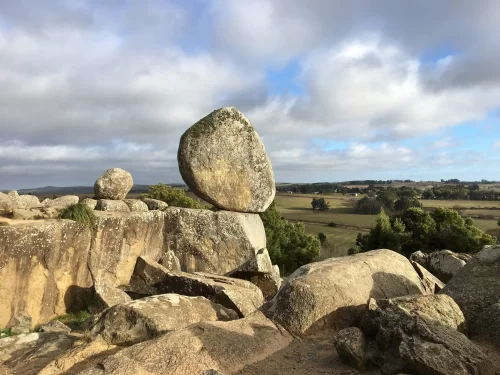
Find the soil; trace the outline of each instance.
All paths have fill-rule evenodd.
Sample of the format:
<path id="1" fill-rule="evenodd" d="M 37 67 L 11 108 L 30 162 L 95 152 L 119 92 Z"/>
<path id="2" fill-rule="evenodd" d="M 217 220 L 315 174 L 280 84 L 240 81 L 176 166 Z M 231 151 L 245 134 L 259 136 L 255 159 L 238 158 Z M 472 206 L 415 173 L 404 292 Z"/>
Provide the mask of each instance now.
<path id="1" fill-rule="evenodd" d="M 318 374 L 327 375 L 349 375 L 360 374 L 356 370 L 342 363 L 334 347 L 332 337 L 318 337 L 303 339 L 295 339 L 289 346 L 259 362 L 247 366 L 242 370 L 234 375 L 314 375 Z M 362 373 L 366 375 L 380 375 L 379 371 L 375 370 Z"/>

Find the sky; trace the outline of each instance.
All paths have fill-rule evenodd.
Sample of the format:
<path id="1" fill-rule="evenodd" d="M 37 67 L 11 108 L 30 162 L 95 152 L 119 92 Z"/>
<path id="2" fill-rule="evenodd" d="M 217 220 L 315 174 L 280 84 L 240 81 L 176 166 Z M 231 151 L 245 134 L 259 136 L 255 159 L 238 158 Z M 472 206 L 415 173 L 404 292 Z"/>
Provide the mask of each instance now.
<path id="1" fill-rule="evenodd" d="M 39 0 L 0 0 L 0 189 L 16 189 L 46 186 L 91 186 L 107 168 L 118 167 L 131 171 L 136 184 L 181 183 L 176 157 L 180 136 L 194 123 L 218 107 L 235 106 L 249 118 L 266 147 L 278 182 L 308 182 L 382 179 L 435 180 L 457 178 L 464 180 L 500 180 L 500 4 L 499 0 L 426 0 L 414 1 L 372 0 Z"/>

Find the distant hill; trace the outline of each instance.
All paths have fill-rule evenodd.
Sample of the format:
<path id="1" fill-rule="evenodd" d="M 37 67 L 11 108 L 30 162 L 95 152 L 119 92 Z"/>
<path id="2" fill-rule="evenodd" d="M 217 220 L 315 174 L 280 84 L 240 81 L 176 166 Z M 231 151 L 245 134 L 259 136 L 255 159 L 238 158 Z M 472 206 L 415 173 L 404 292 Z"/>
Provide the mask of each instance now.
<path id="1" fill-rule="evenodd" d="M 33 194 L 39 196 L 49 196 L 53 195 L 57 196 L 68 195 L 93 195 L 94 191 L 92 186 L 79 186 L 65 187 L 47 186 L 45 187 L 39 187 L 35 188 L 23 189 L 18 190 L 18 194 Z M 137 184 L 132 187 L 130 193 L 136 194 L 145 193 L 150 185 L 143 185 Z M 186 188 L 186 185 L 180 184 L 167 184 L 174 187 Z"/>

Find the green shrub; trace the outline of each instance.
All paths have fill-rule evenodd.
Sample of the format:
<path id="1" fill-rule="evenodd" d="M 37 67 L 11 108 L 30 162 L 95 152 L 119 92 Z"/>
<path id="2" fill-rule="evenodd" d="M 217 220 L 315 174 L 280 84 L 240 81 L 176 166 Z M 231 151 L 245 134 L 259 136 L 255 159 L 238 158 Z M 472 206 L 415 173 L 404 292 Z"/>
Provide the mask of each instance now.
<path id="1" fill-rule="evenodd" d="M 64 209 L 59 215 L 59 219 L 67 219 L 72 220 L 84 225 L 89 228 L 92 228 L 96 222 L 96 218 L 94 212 L 90 207 L 85 204 L 81 203 L 77 203 L 69 206 Z"/>
<path id="2" fill-rule="evenodd" d="M 317 234 L 319 241 L 320 239 L 320 243 L 322 244 L 324 243 L 326 239 L 326 235 L 322 232 L 320 232 Z"/>
<path id="3" fill-rule="evenodd" d="M 335 222 L 331 222 L 326 226 L 331 227 L 337 227 L 337 224 Z"/>
<path id="4" fill-rule="evenodd" d="M 9 337 L 14 335 L 11 331 L 11 329 L 10 328 L 6 329 L 8 328 L 4 329 L 0 329 L 0 339 L 2 338 Z"/>
<path id="5" fill-rule="evenodd" d="M 53 320 L 59 320 L 73 330 L 82 328 L 83 324 L 93 315 L 89 313 L 91 312 L 89 312 L 85 310 L 76 312 L 72 313 L 69 313 L 59 316 Z"/>
<path id="6" fill-rule="evenodd" d="M 191 198 L 186 195 L 184 190 L 180 188 L 174 188 L 165 184 L 159 183 L 159 184 L 148 186 L 148 193 L 144 194 L 141 194 L 140 198 L 150 198 L 160 200 L 166 203 L 170 206 L 178 207 L 199 209 L 208 208 L 203 206 L 196 200 Z"/>

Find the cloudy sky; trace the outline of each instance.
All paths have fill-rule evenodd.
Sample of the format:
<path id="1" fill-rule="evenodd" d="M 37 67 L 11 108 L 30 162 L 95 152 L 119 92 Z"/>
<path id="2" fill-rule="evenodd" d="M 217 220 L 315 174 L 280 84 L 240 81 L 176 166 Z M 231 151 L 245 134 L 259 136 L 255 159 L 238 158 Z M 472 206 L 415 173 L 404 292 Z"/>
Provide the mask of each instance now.
<path id="1" fill-rule="evenodd" d="M 500 180 L 500 0 L 347 1 L 311 0 L 0 0 L 0 189 L 54 186 L 91 185 L 106 168 L 121 167 L 131 171 L 136 183 L 181 182 L 176 159 L 179 136 L 193 123 L 216 108 L 233 105 L 246 114 L 260 135 L 272 160 L 277 181 L 338 181 L 356 179 L 401 179 L 430 180 L 445 178 Z"/>

